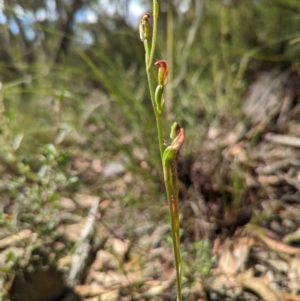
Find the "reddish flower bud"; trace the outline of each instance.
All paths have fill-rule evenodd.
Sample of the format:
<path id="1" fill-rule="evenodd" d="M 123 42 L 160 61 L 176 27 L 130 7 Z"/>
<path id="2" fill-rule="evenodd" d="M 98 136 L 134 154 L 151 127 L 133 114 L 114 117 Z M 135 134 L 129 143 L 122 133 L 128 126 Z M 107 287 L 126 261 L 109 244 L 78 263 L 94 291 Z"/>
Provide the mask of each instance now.
<path id="1" fill-rule="evenodd" d="M 168 78 L 168 66 L 166 61 L 164 60 L 160 60 L 155 63 L 155 66 L 159 68 L 158 73 L 158 84 L 164 86 L 166 85 Z"/>
<path id="2" fill-rule="evenodd" d="M 179 151 L 183 144 L 184 144 L 185 140 L 185 133 L 183 128 L 178 129 L 177 127 L 177 135 L 172 142 L 170 147 L 172 147 L 170 148 L 176 151 Z"/>

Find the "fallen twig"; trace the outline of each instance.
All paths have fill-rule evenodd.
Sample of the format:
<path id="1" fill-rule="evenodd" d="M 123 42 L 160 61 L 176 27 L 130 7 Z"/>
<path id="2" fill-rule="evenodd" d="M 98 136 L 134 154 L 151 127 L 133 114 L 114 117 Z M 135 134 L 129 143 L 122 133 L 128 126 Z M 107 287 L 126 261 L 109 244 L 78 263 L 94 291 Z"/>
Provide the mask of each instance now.
<path id="1" fill-rule="evenodd" d="M 240 281 L 244 288 L 246 288 L 252 291 L 260 297 L 265 301 L 286 301 L 286 298 L 280 293 L 273 290 L 258 278 L 252 277 L 241 277 Z"/>
<path id="2" fill-rule="evenodd" d="M 265 236 L 266 235 L 260 235 L 257 233 L 255 234 L 269 247 L 274 250 L 278 252 L 284 253 L 290 255 L 300 254 L 300 248 L 293 247 L 285 244 L 281 242 L 277 241 Z"/>
<path id="3" fill-rule="evenodd" d="M 28 229 L 25 229 L 16 234 L 5 238 L 1 240 L 0 241 L 0 249 L 2 249 L 6 248 L 11 245 L 19 242 L 27 238 L 31 237 L 31 235 L 33 235 L 32 231 Z"/>
<path id="4" fill-rule="evenodd" d="M 297 296 L 293 294 L 285 292 L 281 292 L 281 294 L 285 297 L 286 301 L 300 301 L 300 296 Z"/>
<path id="5" fill-rule="evenodd" d="M 68 284 L 72 287 L 76 285 L 80 284 L 81 277 L 83 269 L 84 269 L 86 260 L 89 254 L 91 247 L 89 241 L 92 232 L 94 227 L 95 219 L 100 200 L 98 197 L 92 204 L 90 208 L 88 216 L 86 222 L 85 227 L 82 229 L 79 241 L 78 241 L 76 249 L 72 257 L 71 262 L 70 271 L 68 277 Z"/>
<path id="6" fill-rule="evenodd" d="M 264 138 L 268 141 L 274 142 L 280 144 L 288 146 L 296 147 L 300 147 L 300 138 L 284 135 L 275 134 L 271 133 L 267 133 Z"/>

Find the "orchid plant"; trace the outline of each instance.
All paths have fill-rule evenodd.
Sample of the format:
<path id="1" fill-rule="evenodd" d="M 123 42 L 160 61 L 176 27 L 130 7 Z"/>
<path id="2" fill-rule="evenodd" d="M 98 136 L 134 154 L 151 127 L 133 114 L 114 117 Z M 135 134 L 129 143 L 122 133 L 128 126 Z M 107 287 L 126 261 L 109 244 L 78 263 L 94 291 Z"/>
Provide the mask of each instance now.
<path id="1" fill-rule="evenodd" d="M 168 63 L 164 60 L 158 60 L 154 64 L 158 69 L 158 75 L 156 88 L 154 90 L 153 80 L 151 74 L 151 68 L 153 67 L 153 61 L 157 37 L 157 28 L 159 12 L 159 4 L 157 0 L 153 0 L 153 28 L 151 28 L 149 20 L 151 15 L 148 13 L 143 14 L 140 20 L 139 28 L 140 38 L 144 44 L 145 52 L 145 59 L 146 71 L 152 104 L 156 120 L 156 124 L 158 136 L 158 141 L 166 191 L 168 201 L 170 217 L 174 256 L 174 260 L 176 272 L 177 296 L 177 301 L 182 301 L 181 284 L 181 264 L 180 241 L 180 224 L 179 219 L 178 196 L 179 191 L 177 179 L 177 160 L 179 152 L 185 140 L 185 134 L 184 129 L 179 126 L 175 121 L 173 125 L 172 124 L 170 138 L 171 138 L 171 144 L 167 147 L 164 146 L 163 139 L 163 117 L 164 101 L 163 94 L 168 78 Z"/>

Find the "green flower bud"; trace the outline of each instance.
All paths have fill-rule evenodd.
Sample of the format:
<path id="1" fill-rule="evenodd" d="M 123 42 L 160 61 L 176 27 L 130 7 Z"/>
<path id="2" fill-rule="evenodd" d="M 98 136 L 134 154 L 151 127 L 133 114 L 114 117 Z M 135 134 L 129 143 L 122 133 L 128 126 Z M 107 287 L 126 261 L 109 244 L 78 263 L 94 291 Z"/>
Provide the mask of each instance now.
<path id="1" fill-rule="evenodd" d="M 166 148 L 163 154 L 163 158 L 164 162 L 169 163 L 173 161 L 174 160 L 176 160 L 180 149 L 185 141 L 185 133 L 183 128 L 180 128 L 178 124 L 176 123 L 174 123 L 171 130 L 171 137 L 173 137 L 174 132 L 176 135 L 173 139 L 171 145 Z"/>
<path id="2" fill-rule="evenodd" d="M 155 100 L 156 108 L 159 114 L 163 113 L 162 112 L 163 107 L 164 103 L 163 94 L 164 87 L 162 85 L 158 85 L 155 91 Z"/>
<path id="3" fill-rule="evenodd" d="M 143 42 L 147 40 L 148 41 L 150 40 L 151 36 L 151 27 L 149 22 L 150 16 L 150 14 L 148 13 L 144 13 L 146 14 L 143 14 L 140 20 L 139 27 L 140 38 Z"/>
<path id="4" fill-rule="evenodd" d="M 179 124 L 176 122 L 174 122 L 171 128 L 170 137 L 172 141 L 173 141 L 178 134 L 179 134 L 180 128 Z"/>

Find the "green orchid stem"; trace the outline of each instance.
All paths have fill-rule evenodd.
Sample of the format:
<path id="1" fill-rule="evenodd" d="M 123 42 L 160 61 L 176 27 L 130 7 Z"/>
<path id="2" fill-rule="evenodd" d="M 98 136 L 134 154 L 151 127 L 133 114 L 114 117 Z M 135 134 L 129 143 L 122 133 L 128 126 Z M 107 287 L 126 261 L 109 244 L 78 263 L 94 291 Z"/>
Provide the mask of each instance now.
<path id="1" fill-rule="evenodd" d="M 151 70 L 148 66 L 148 65 L 150 61 L 150 46 L 147 40 L 144 42 L 145 52 L 146 69 L 148 84 L 149 86 L 150 96 L 152 104 L 156 119 L 156 123 L 158 136 L 158 140 L 160 152 L 161 162 L 163 159 L 163 150 L 164 152 L 163 146 L 163 142 L 162 123 L 162 119 L 157 109 L 155 98 L 154 88 L 152 83 Z"/>
<path id="2" fill-rule="evenodd" d="M 178 189 L 176 169 L 176 162 L 177 152 L 171 148 L 164 150 L 163 139 L 162 118 L 163 86 L 161 93 L 155 93 L 151 75 L 151 69 L 153 65 L 153 61 L 157 36 L 157 29 L 159 10 L 159 5 L 157 0 L 153 0 L 153 24 L 152 39 L 151 44 L 149 40 L 144 40 L 146 70 L 151 100 L 153 108 L 155 114 L 161 160 L 163 168 L 164 178 L 169 208 L 171 223 L 171 227 L 176 274 L 177 297 L 177 301 L 182 301 L 181 284 L 181 265 L 180 242 L 180 232 L 179 234 L 180 227 L 179 220 L 178 197 Z"/>
<path id="3" fill-rule="evenodd" d="M 157 0 L 153 0 L 153 23 L 152 40 L 151 44 L 146 40 L 144 41 L 145 55 L 146 70 L 151 100 L 156 119 L 156 123 L 158 134 L 158 138 L 160 153 L 161 161 L 163 161 L 163 150 L 164 152 L 163 144 L 162 121 L 161 117 L 157 109 L 157 107 L 155 101 L 155 97 L 154 88 L 152 82 L 151 72 L 151 68 L 153 64 L 153 59 L 155 51 L 157 36 L 157 29 L 159 10 L 159 5 Z"/>
<path id="4" fill-rule="evenodd" d="M 175 259 L 176 274 L 177 294 L 177 301 L 182 301 L 181 284 L 181 264 L 180 241 L 180 229 L 179 220 L 178 197 L 178 192 L 177 179 L 176 172 L 174 164 L 176 164 L 176 158 L 177 154 L 174 150 L 167 148 L 164 153 L 163 160 L 163 164 L 164 178 L 167 195 L 168 200 L 170 217 L 171 221 L 171 229 L 172 233 L 173 247 Z"/>
<path id="5" fill-rule="evenodd" d="M 159 5 L 157 0 L 153 0 L 153 24 L 152 39 L 151 48 L 148 65 L 147 64 L 147 69 L 151 70 L 150 69 L 152 65 L 155 51 L 157 36 L 158 17 L 159 15 Z"/>

